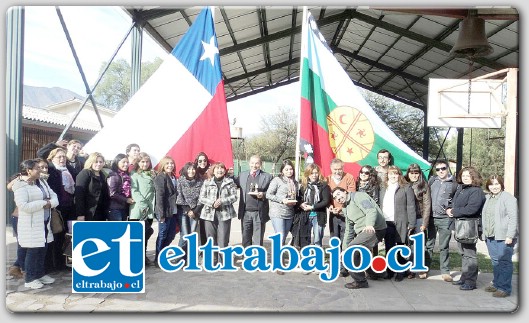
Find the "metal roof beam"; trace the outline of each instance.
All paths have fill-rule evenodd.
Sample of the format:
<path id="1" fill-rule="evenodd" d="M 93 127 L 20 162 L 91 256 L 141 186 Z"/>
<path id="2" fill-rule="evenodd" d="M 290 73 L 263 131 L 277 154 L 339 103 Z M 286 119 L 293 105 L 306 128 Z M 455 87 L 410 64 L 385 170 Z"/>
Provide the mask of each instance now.
<path id="1" fill-rule="evenodd" d="M 233 44 L 237 44 L 237 41 L 232 27 L 229 19 L 224 8 L 220 8 L 220 11 L 230 36 L 232 40 Z M 240 52 L 237 52 L 237 55 L 243 70 L 246 75 L 247 72 L 247 68 L 244 62 L 244 60 Z"/>
<path id="2" fill-rule="evenodd" d="M 371 88 L 361 83 L 358 83 L 354 81 L 352 82 L 357 86 L 386 97 L 402 103 L 422 110 L 424 111 L 425 107 L 415 102 L 407 100 L 401 97 L 396 96 L 392 94 L 376 89 Z"/>
<path id="3" fill-rule="evenodd" d="M 160 18 L 177 12 L 181 12 L 184 10 L 180 9 L 153 9 L 145 10 L 127 9 L 130 13 L 135 12 L 137 16 L 146 21 Z"/>
<path id="4" fill-rule="evenodd" d="M 450 52 L 453 46 L 446 44 L 442 42 L 405 29 L 391 24 L 387 22 L 380 21 L 376 18 L 360 13 L 356 11 L 351 11 L 350 14 L 352 18 L 360 20 L 378 27 L 406 37 L 429 46 L 437 48 L 446 52 Z M 482 57 L 480 57 L 475 59 L 475 62 L 493 69 L 496 70 L 500 70 L 506 68 L 504 65 Z"/>
<path id="5" fill-rule="evenodd" d="M 287 75 L 290 75 L 291 66 L 293 57 L 294 44 L 295 38 L 295 34 L 291 34 L 290 36 L 289 51 L 289 60 L 288 58 L 289 63 L 287 73 Z M 293 8 L 292 11 L 291 28 L 295 28 L 296 27 L 297 17 L 297 12 L 298 12 L 296 8 Z"/>
<path id="6" fill-rule="evenodd" d="M 381 63 L 377 62 L 365 57 L 359 55 L 357 52 L 353 53 L 349 51 L 339 48 L 332 48 L 334 53 L 338 53 L 350 58 L 354 59 L 377 68 L 383 70 L 387 72 L 394 73 L 402 77 L 426 86 L 428 85 L 428 81 L 408 73 L 399 70 Z"/>
<path id="7" fill-rule="evenodd" d="M 229 54 L 249 48 L 261 45 L 265 43 L 269 43 L 301 32 L 301 26 L 296 26 L 298 27 L 288 29 L 272 34 L 267 35 L 267 36 L 255 39 L 226 48 L 219 49 L 220 55 L 225 55 Z M 339 21 L 348 17 L 351 15 L 350 10 L 346 10 L 339 14 L 327 17 L 323 19 L 317 21 L 318 26 L 321 27 Z"/>
<path id="8" fill-rule="evenodd" d="M 261 37 L 266 37 L 268 34 L 267 23 L 266 12 L 266 8 L 262 7 L 260 7 L 257 11 L 258 16 L 259 26 Z M 262 44 L 263 57 L 264 59 L 265 65 L 268 69 L 271 65 L 269 42 L 267 42 Z M 272 80 L 271 73 L 267 71 L 268 84 L 272 84 Z"/>
<path id="9" fill-rule="evenodd" d="M 289 61 L 285 61 L 281 63 L 276 64 L 269 67 L 267 67 L 250 72 L 243 75 L 240 75 L 229 79 L 225 79 L 225 84 L 236 82 L 262 74 L 271 72 L 275 70 L 291 66 L 300 62 L 300 58 L 299 57 L 297 58 L 293 58 Z"/>
<path id="10" fill-rule="evenodd" d="M 252 91 L 246 92 L 242 94 L 229 97 L 226 98 L 226 101 L 229 102 L 244 98 L 250 96 L 270 90 L 276 88 L 293 83 L 299 81 L 299 77 L 295 77 L 297 78 L 292 78 L 280 83 L 276 83 L 272 85 L 266 86 Z"/>
<path id="11" fill-rule="evenodd" d="M 413 55 L 396 69 L 398 71 L 403 71 L 420 58 L 432 49 L 433 46 L 427 45 Z M 444 29 L 440 34 L 435 37 L 435 40 L 442 41 L 456 30 L 458 29 L 459 23 L 457 20 L 456 22 Z M 381 88 L 386 84 L 392 79 L 394 78 L 397 73 L 392 73 L 390 75 L 377 85 L 377 88 Z"/>

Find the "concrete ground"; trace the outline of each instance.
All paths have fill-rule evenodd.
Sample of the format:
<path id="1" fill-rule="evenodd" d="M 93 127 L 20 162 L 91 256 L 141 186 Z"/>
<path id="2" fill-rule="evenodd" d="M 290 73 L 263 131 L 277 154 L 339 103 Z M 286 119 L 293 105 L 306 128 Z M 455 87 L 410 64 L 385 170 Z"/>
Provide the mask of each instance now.
<path id="1" fill-rule="evenodd" d="M 245 312 L 286 313 L 329 312 L 333 313 L 356 312 L 360 313 L 409 312 L 430 312 L 445 313 L 462 312 L 485 313 L 492 312 L 511 313 L 517 310 L 519 303 L 519 292 L 518 275 L 514 275 L 512 296 L 504 298 L 495 298 L 483 289 L 492 281 L 492 273 L 479 273 L 477 285 L 478 289 L 471 291 L 460 291 L 458 287 L 442 280 L 439 270 L 431 270 L 428 279 L 405 279 L 401 283 L 390 280 L 369 281 L 369 288 L 354 290 L 344 288 L 344 284 L 351 281 L 350 277 L 338 279 L 331 283 L 323 283 L 316 274 L 303 275 L 300 271 L 279 275 L 269 272 L 248 273 L 244 271 L 208 273 L 204 272 L 190 273 L 180 271 L 168 273 L 150 265 L 146 270 L 145 293 L 139 294 L 72 294 L 71 289 L 71 271 L 51 273 L 57 282 L 38 290 L 30 290 L 24 287 L 24 280 L 6 276 L 6 309 L 11 312 L 76 312 L 80 313 L 97 312 L 177 312 L 194 313 L 217 312 Z M 15 259 L 16 241 L 9 226 L 6 231 L 7 269 Z M 241 244 L 240 220 L 233 219 L 230 245 Z M 155 221 L 155 233 L 149 241 L 148 256 L 153 258 L 157 226 Z M 486 254 L 484 243 L 480 241 L 478 245 L 479 251 Z M 265 237 L 274 232 L 269 221 Z M 452 275 L 456 280 L 461 272 L 453 271 Z M 324 242 L 328 242 L 328 230 Z M 179 234 L 173 243 L 177 243 Z"/>

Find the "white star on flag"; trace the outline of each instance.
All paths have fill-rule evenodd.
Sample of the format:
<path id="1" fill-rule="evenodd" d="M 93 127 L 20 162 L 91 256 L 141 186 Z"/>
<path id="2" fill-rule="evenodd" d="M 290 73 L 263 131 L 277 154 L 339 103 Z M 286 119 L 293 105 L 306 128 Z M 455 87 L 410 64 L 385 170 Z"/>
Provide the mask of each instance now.
<path id="1" fill-rule="evenodd" d="M 203 41 L 202 40 L 203 49 L 204 47 L 204 52 L 200 59 L 200 61 L 204 60 L 209 58 L 211 62 L 212 66 L 214 66 L 214 59 L 215 55 L 219 53 L 219 49 L 215 46 L 214 41 L 214 36 L 212 36 L 210 40 L 209 44 Z"/>

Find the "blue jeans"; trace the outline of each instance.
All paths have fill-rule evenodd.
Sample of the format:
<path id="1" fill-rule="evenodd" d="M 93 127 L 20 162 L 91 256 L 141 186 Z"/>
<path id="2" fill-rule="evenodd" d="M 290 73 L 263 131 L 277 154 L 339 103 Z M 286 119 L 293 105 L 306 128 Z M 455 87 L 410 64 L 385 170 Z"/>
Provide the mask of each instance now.
<path id="1" fill-rule="evenodd" d="M 21 271 L 25 271 L 25 261 L 27 249 L 20 246 L 18 242 L 18 235 L 17 231 L 18 225 L 18 217 L 12 216 L 11 217 L 11 222 L 14 234 L 17 236 L 17 257 L 15 263 L 12 265 L 19 267 Z"/>
<path id="2" fill-rule="evenodd" d="M 512 261 L 513 251 L 516 240 L 513 240 L 512 244 L 506 245 L 504 240 L 496 240 L 492 237 L 486 239 L 486 243 L 493 267 L 493 286 L 500 290 L 505 292 L 510 295 L 512 290 L 512 283 L 513 265 Z"/>
<path id="3" fill-rule="evenodd" d="M 25 261 L 25 267 L 26 271 L 25 282 L 28 283 L 40 278 L 45 275 L 45 259 L 47 248 L 47 243 L 44 247 L 34 248 L 27 248 L 27 251 Z"/>
<path id="4" fill-rule="evenodd" d="M 188 216 L 184 212 L 180 212 L 179 214 L 180 222 L 179 220 L 180 228 L 180 237 L 178 245 L 187 253 L 187 240 L 184 239 L 184 235 L 185 236 L 194 232 L 195 232 L 197 224 L 197 220 L 193 219 Z"/>
<path id="5" fill-rule="evenodd" d="M 450 222 L 450 218 L 434 218 L 430 217 L 430 224 L 427 231 L 427 237 L 426 248 L 429 258 L 432 259 L 437 233 L 439 234 L 439 246 L 440 254 L 439 258 L 441 274 L 450 274 L 449 259 L 449 244 L 451 237 Z"/>
<path id="6" fill-rule="evenodd" d="M 293 219 L 287 219 L 277 218 L 273 217 L 275 218 L 271 218 L 272 225 L 274 229 L 275 233 L 281 233 L 282 235 L 282 244 L 285 244 L 286 239 L 289 231 L 290 231 L 293 221 Z"/>
<path id="7" fill-rule="evenodd" d="M 126 221 L 128 216 L 128 209 L 112 209 L 108 211 L 107 220 L 110 221 Z"/>
<path id="8" fill-rule="evenodd" d="M 158 230 L 159 230 L 157 239 L 156 244 L 156 256 L 155 261 L 158 261 L 158 256 L 161 250 L 172 243 L 176 235 L 176 231 L 178 222 L 178 218 L 179 214 L 175 214 L 169 218 L 165 218 L 164 222 L 159 222 Z"/>
<path id="9" fill-rule="evenodd" d="M 312 244 L 319 246 L 322 246 L 322 240 L 324 233 L 324 231 L 325 227 L 322 227 L 318 225 L 317 216 L 312 216 L 311 215 L 310 220 L 311 229 L 313 233 L 313 239 Z"/>

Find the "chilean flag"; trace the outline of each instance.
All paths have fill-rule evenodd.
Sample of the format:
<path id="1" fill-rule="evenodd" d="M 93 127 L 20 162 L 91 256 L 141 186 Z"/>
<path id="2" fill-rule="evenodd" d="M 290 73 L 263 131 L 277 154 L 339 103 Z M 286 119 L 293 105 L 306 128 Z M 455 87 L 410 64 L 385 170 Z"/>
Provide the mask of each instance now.
<path id="1" fill-rule="evenodd" d="M 128 144 L 137 143 L 141 151 L 149 154 L 155 166 L 161 158 L 167 155 L 174 159 L 177 171 L 188 161 L 193 161 L 199 152 L 204 151 L 211 160 L 224 162 L 228 168 L 233 166 L 231 139 L 224 88 L 221 72 L 219 52 L 211 8 L 207 7 L 201 11 L 192 25 L 158 69 L 106 126 L 93 137 L 84 147 L 85 153 L 100 152 L 108 159 L 112 159 L 119 153 L 125 153 L 125 149 Z"/>

